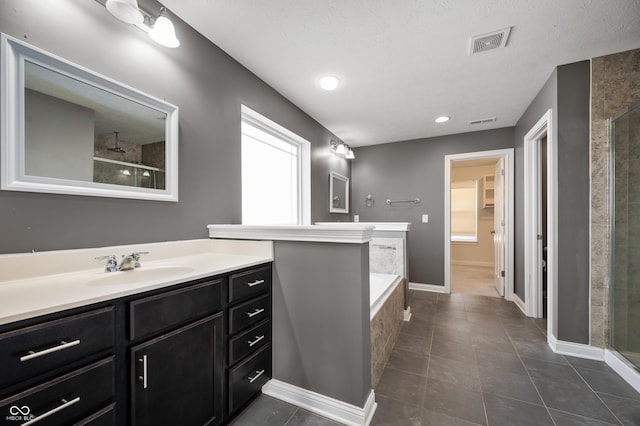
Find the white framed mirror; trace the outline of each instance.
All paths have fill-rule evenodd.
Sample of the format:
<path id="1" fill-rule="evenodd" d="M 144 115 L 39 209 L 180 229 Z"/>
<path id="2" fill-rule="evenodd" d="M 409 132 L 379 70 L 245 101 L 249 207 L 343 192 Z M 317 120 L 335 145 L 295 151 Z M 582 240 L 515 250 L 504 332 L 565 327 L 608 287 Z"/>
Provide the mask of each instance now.
<path id="1" fill-rule="evenodd" d="M 2 160 L 1 189 L 5 190 L 166 201 L 178 202 L 178 107 L 68 61 L 3 33 L 1 39 L 1 131 L 0 149 Z"/>
<path id="2" fill-rule="evenodd" d="M 349 178 L 346 177 L 334 172 L 330 172 L 330 188 L 329 211 L 331 213 L 349 213 Z"/>

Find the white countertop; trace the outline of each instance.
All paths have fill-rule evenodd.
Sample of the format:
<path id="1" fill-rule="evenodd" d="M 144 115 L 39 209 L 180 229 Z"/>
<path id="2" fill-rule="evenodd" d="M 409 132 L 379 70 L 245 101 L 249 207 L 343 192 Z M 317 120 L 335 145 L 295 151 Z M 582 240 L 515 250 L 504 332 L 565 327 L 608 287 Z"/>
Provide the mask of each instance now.
<path id="1" fill-rule="evenodd" d="M 5 324 L 67 309 L 110 300 L 252 266 L 273 260 L 273 245 L 269 242 L 209 240 L 187 241 L 144 244 L 91 249 L 69 250 L 35 253 L 0 255 L 0 324 Z M 142 255 L 140 268 L 130 271 L 104 272 L 105 262 L 94 261 L 94 257 L 109 254 L 128 254 L 134 251 L 150 251 L 149 255 Z"/>

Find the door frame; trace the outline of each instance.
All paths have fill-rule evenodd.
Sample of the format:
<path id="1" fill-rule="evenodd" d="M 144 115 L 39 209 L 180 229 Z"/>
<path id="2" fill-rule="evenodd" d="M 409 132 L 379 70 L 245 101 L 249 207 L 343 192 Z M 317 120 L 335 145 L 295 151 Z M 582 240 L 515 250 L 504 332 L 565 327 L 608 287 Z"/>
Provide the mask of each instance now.
<path id="1" fill-rule="evenodd" d="M 514 287 L 514 182 L 514 148 L 502 149 L 446 155 L 444 157 L 444 170 L 445 174 L 444 183 L 444 249 L 445 254 L 444 265 L 444 293 L 451 293 L 451 204 L 450 196 L 451 178 L 451 166 L 454 161 L 472 160 L 488 158 L 505 158 L 505 204 L 506 208 L 505 223 L 505 248 L 506 252 L 505 273 L 505 300 L 513 301 Z"/>
<path id="2" fill-rule="evenodd" d="M 545 135 L 547 139 L 547 281 L 547 333 L 548 339 L 556 338 L 557 330 L 557 257 L 558 249 L 557 226 L 557 196 L 558 192 L 557 171 L 557 144 L 554 128 L 553 112 L 550 108 L 528 132 L 524 137 L 524 253 L 525 303 L 518 297 L 520 306 L 528 317 L 542 317 L 542 276 L 539 266 L 541 262 L 537 241 L 537 237 L 539 230 L 541 201 L 540 196 L 540 170 L 539 166 L 541 159 L 540 141 Z"/>

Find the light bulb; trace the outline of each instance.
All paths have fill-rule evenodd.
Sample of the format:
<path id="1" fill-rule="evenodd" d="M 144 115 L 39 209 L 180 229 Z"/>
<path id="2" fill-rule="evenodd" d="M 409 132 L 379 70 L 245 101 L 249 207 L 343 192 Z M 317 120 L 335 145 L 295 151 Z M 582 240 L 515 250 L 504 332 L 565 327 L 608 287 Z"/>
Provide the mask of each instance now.
<path id="1" fill-rule="evenodd" d="M 114 17 L 126 23 L 135 25 L 143 23 L 144 17 L 138 7 L 137 0 L 107 0 L 105 7 Z"/>
<path id="2" fill-rule="evenodd" d="M 339 85 L 340 81 L 337 77 L 333 76 L 326 76 L 319 79 L 319 84 L 322 89 L 327 91 L 331 91 L 336 89 Z"/>
<path id="3" fill-rule="evenodd" d="M 173 48 L 179 47 L 180 43 L 176 36 L 174 26 L 171 20 L 166 15 L 165 9 L 163 8 L 160 15 L 156 20 L 153 26 L 149 31 L 149 37 L 157 43 L 166 47 Z"/>

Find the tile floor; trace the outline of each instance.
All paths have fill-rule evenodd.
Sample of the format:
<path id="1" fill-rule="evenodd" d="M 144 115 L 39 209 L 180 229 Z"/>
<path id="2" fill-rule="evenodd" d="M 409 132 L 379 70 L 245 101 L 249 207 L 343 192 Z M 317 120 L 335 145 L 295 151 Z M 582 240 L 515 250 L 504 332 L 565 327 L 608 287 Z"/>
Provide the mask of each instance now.
<path id="1" fill-rule="evenodd" d="M 378 406 L 372 425 L 555 425 L 559 426 L 590 425 L 640 425 L 640 396 L 604 363 L 559 355 L 552 352 L 546 343 L 544 322 L 526 318 L 515 305 L 500 298 L 463 294 L 440 295 L 433 293 L 411 291 L 410 297 L 413 316 L 411 322 L 405 323 L 391 358 L 375 391 Z M 232 425 L 336 425 L 332 421 L 266 396 L 260 396 Z"/>
<path id="2" fill-rule="evenodd" d="M 452 293 L 459 293 L 481 295 L 493 297 L 501 297 L 495 287 L 494 280 L 494 271 L 493 267 L 459 265 L 451 264 L 451 285 Z"/>

